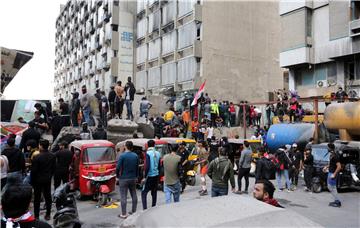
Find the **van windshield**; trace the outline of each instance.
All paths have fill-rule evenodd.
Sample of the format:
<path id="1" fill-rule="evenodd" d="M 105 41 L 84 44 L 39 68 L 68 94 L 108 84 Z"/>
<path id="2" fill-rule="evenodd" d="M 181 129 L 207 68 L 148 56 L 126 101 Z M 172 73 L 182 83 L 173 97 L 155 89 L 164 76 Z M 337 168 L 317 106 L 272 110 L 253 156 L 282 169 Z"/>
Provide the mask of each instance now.
<path id="1" fill-rule="evenodd" d="M 83 163 L 95 163 L 114 162 L 115 160 L 115 152 L 113 148 L 111 147 L 94 147 L 92 148 L 87 148 L 84 153 L 83 159 Z"/>
<path id="2" fill-rule="evenodd" d="M 158 144 L 156 145 L 155 146 L 155 151 L 156 149 L 159 153 L 160 151 L 161 157 L 162 157 L 170 152 L 169 151 L 169 150 L 167 145 L 165 144 Z"/>
<path id="3" fill-rule="evenodd" d="M 327 148 L 314 148 L 313 146 L 312 150 L 312 154 L 315 161 L 329 161 L 330 159 L 330 154 Z"/>

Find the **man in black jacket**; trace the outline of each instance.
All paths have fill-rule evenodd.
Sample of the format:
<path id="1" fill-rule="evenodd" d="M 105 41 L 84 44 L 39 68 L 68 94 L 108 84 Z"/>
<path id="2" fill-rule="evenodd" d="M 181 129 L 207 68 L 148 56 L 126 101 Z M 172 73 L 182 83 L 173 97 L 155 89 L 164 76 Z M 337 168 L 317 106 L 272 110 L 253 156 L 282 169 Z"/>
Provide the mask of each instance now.
<path id="1" fill-rule="evenodd" d="M 116 93 L 114 89 L 114 86 L 111 86 L 110 89 L 111 89 L 108 95 L 108 100 L 110 108 L 111 119 L 112 118 L 114 118 L 115 114 L 114 108 L 115 108 L 114 104 L 115 105 L 114 101 L 115 102 Z"/>
<path id="2" fill-rule="evenodd" d="M 72 126 L 77 127 L 79 126 L 78 120 L 78 116 L 80 109 L 80 105 L 79 94 L 78 92 L 74 92 L 72 93 L 73 97 L 71 103 L 70 113 L 71 117 Z"/>
<path id="3" fill-rule="evenodd" d="M 68 143 L 64 141 L 60 143 L 60 150 L 55 153 L 56 159 L 56 167 L 54 179 L 54 185 L 55 189 L 60 186 L 61 182 L 64 184 L 65 183 L 69 181 L 69 170 L 71 162 L 72 162 L 73 154 L 68 148 Z"/>
<path id="4" fill-rule="evenodd" d="M 40 138 L 40 134 L 39 132 L 35 130 L 35 123 L 32 121 L 30 121 L 29 124 L 29 128 L 23 132 L 21 141 L 20 146 L 20 150 L 23 150 L 24 148 L 24 152 L 27 152 L 27 147 L 26 149 L 27 141 L 32 140 L 34 140 L 38 145 Z"/>
<path id="5" fill-rule="evenodd" d="M 51 128 L 53 139 L 54 142 L 55 140 L 60 133 L 63 126 L 63 120 L 62 116 L 60 116 L 54 109 L 53 114 L 53 118 L 51 120 Z"/>
<path id="6" fill-rule="evenodd" d="M 3 150 L 2 155 L 4 155 L 7 157 L 9 164 L 9 168 L 8 175 L 11 175 L 11 173 L 18 174 L 20 175 L 25 174 L 25 160 L 24 155 L 19 149 L 15 147 L 15 139 L 11 137 L 7 140 L 7 143 L 8 147 Z"/>
<path id="7" fill-rule="evenodd" d="M 134 118 L 132 111 L 132 102 L 134 101 L 134 97 L 136 90 L 134 85 L 131 81 L 131 77 L 128 77 L 128 81 L 126 85 L 125 86 L 125 102 L 127 109 L 127 119 L 133 120 Z"/>
<path id="8" fill-rule="evenodd" d="M 51 192 L 51 180 L 55 172 L 56 164 L 56 158 L 54 154 L 48 151 L 49 144 L 49 140 L 40 140 L 39 145 L 40 154 L 35 157 L 32 162 L 31 173 L 31 183 L 34 189 L 34 212 L 35 218 L 39 219 L 40 205 L 41 195 L 43 194 L 45 199 L 46 205 L 46 212 L 45 219 L 50 221 L 51 207 L 52 203 Z"/>
<path id="9" fill-rule="evenodd" d="M 92 135 L 94 140 L 102 140 L 100 139 L 106 140 L 107 138 L 107 133 L 104 129 L 101 123 L 99 123 L 98 126 L 95 131 Z"/>

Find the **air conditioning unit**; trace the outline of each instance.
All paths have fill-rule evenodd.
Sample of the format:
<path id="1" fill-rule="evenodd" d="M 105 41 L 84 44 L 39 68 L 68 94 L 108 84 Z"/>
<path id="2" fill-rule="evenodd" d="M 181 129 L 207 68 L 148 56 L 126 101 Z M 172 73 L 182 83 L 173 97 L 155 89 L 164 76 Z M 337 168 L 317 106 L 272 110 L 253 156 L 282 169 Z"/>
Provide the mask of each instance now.
<path id="1" fill-rule="evenodd" d="M 318 80 L 316 83 L 316 88 L 321 88 L 328 87 L 328 83 L 327 80 Z"/>

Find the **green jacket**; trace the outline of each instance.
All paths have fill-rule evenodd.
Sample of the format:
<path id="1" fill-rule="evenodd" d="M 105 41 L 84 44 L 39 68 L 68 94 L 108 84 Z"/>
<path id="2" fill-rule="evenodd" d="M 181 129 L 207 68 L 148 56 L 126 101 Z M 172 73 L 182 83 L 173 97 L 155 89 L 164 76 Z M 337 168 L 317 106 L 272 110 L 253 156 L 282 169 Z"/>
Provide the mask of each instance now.
<path id="1" fill-rule="evenodd" d="M 219 105 L 217 103 L 213 103 L 210 105 L 211 109 L 211 113 L 213 113 L 219 115 Z"/>
<path id="2" fill-rule="evenodd" d="M 235 188 L 235 183 L 233 166 L 229 159 L 227 157 L 221 156 L 220 157 L 215 159 L 210 163 L 208 171 L 208 175 L 212 180 L 212 185 L 216 187 L 224 188 L 228 188 L 228 184 L 229 178 L 232 188 Z"/>

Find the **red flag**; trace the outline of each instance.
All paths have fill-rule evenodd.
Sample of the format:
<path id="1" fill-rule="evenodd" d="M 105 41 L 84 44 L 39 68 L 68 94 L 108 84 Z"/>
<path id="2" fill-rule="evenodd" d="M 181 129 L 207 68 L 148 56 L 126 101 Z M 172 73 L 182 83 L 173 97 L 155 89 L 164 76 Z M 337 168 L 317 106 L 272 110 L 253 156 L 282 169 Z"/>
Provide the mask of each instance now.
<path id="1" fill-rule="evenodd" d="M 202 84 L 197 92 L 194 97 L 194 99 L 191 104 L 191 106 L 197 105 L 198 101 L 198 100 L 201 96 L 201 95 L 204 91 L 206 80 L 202 83 Z"/>

